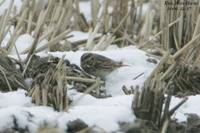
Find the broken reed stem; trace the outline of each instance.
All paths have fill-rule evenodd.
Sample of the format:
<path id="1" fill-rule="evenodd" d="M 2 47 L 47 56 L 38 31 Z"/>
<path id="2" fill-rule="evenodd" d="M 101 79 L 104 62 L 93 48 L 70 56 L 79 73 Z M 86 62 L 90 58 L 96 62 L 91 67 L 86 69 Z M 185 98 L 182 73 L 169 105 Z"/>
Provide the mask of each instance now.
<path id="1" fill-rule="evenodd" d="M 41 10 L 39 22 L 36 27 L 35 30 L 35 32 L 33 36 L 35 39 L 37 37 L 39 32 L 40 32 L 42 27 L 43 27 L 44 24 L 46 19 L 47 19 L 48 16 L 50 11 L 51 11 L 52 8 L 54 3 L 54 0 L 50 0 L 50 3 L 49 1 L 48 6 L 45 12 L 42 11 L 44 10 Z"/>
<path id="2" fill-rule="evenodd" d="M 126 95 L 130 95 L 129 91 L 125 85 L 122 87 L 122 89 L 125 94 Z"/>
<path id="3" fill-rule="evenodd" d="M 200 14 L 198 17 L 197 24 L 194 31 L 193 35 L 192 39 L 193 38 L 199 34 L 200 34 L 200 29 L 199 31 L 200 27 Z"/>
<path id="4" fill-rule="evenodd" d="M 151 11 L 150 9 L 146 16 L 145 21 L 142 28 L 141 29 L 141 34 L 140 32 L 141 40 L 140 38 L 141 41 L 145 40 L 149 40 L 150 37 L 152 32 L 153 21 L 154 15 Z"/>
<path id="5" fill-rule="evenodd" d="M 35 53 L 37 53 L 41 51 L 51 47 L 55 45 L 63 38 L 68 34 L 73 31 L 69 29 L 66 31 L 65 31 L 50 41 L 44 45 L 40 47 L 35 50 Z M 41 36 L 44 38 L 51 34 L 53 31 L 53 29 L 51 30 L 47 33 L 45 34 L 47 35 Z M 26 54 L 28 52 L 30 48 L 29 48 L 25 50 L 20 54 Z M 36 43 L 38 46 L 39 41 Z M 37 41 L 36 39 L 35 41 Z M 38 36 L 39 38 L 39 35 Z M 41 38 L 40 39 L 41 41 Z"/>
<path id="6" fill-rule="evenodd" d="M 64 112 L 68 111 L 69 108 L 79 102 L 85 95 L 86 94 L 88 94 L 93 90 L 100 86 L 101 82 L 99 78 L 98 78 L 94 81 L 96 81 L 91 87 L 87 88 L 87 90 L 83 93 L 85 94 L 83 94 L 75 101 L 74 101 L 68 106 L 63 110 L 64 111 L 60 113 L 51 123 L 51 124 L 56 123 L 57 119 L 59 119 L 64 113 Z M 67 80 L 69 80 L 68 78 Z"/>
<path id="7" fill-rule="evenodd" d="M 135 80 L 144 74 L 144 72 L 140 74 L 133 78 L 133 80 Z"/>
<path id="8" fill-rule="evenodd" d="M 98 87 L 99 87 L 100 83 L 100 80 L 101 79 L 97 78 L 95 83 L 84 92 L 85 93 L 81 95 L 83 96 L 81 96 L 74 102 L 72 102 L 72 105 L 74 105 L 82 99 L 85 95 L 85 94 L 89 94 L 90 92 Z"/>
<path id="9" fill-rule="evenodd" d="M 91 130 L 95 127 L 87 127 L 85 128 L 80 131 L 76 132 L 77 133 L 86 133 L 90 131 L 93 131 Z M 104 133 L 106 133 L 105 131 Z"/>
<path id="10" fill-rule="evenodd" d="M 24 8 L 26 9 L 24 10 L 21 17 L 20 18 L 19 22 L 17 24 L 17 26 L 16 26 L 14 31 L 11 37 L 6 46 L 7 52 L 8 50 L 9 54 L 12 49 L 15 42 L 21 33 L 20 34 L 18 33 L 21 28 L 22 30 L 23 26 L 23 20 L 25 17 L 28 11 L 28 8 Z"/>
<path id="11" fill-rule="evenodd" d="M 82 82 L 92 83 L 96 83 L 96 79 L 84 78 L 78 77 L 66 76 L 67 80 L 72 80 Z M 103 81 L 98 82 L 101 84 L 105 84 L 105 82 Z"/>
<path id="12" fill-rule="evenodd" d="M 169 113 L 170 116 L 173 115 L 174 112 L 188 100 L 188 98 L 186 96 L 182 101 L 170 110 Z"/>
<path id="13" fill-rule="evenodd" d="M 74 41 L 76 42 L 71 42 L 72 46 L 76 46 L 87 43 L 88 39 L 82 39 L 84 40 Z M 102 37 L 96 37 L 94 38 L 94 42 L 100 41 L 98 40 Z"/>
<path id="14" fill-rule="evenodd" d="M 161 75 L 160 79 L 162 82 L 165 78 L 166 80 L 166 78 L 172 71 L 173 69 L 174 71 L 175 66 L 176 68 L 177 62 L 175 62 L 171 65 L 170 66 L 167 70 L 168 71 L 166 71 Z"/>
<path id="15" fill-rule="evenodd" d="M 27 25 L 30 25 L 30 27 L 33 26 L 36 27 L 37 24 L 36 24 L 37 23 L 32 21 L 32 20 L 30 20 L 30 18 L 28 20 L 26 18 L 23 18 L 23 22 L 26 23 Z M 19 21 L 21 18 L 17 16 L 10 19 L 10 21 L 14 21 L 14 19 L 17 19 Z M 29 17 L 31 16 L 32 18 L 33 16 L 31 16 L 32 15 L 34 14 L 30 11 L 30 16 Z M 26 26 L 29 27 L 29 26 Z M 26 28 L 29 29 L 29 28 Z M 31 29 L 31 28 L 30 28 Z M 31 33 L 30 33 L 31 34 Z"/>
<path id="16" fill-rule="evenodd" d="M 22 61 L 19 53 L 17 48 L 15 44 L 14 43 L 14 48 L 16 52 L 19 62 L 20 65 L 23 66 L 22 63 Z"/>
<path id="17" fill-rule="evenodd" d="M 48 87 L 49 86 L 45 84 L 41 86 L 43 87 L 41 89 L 42 97 L 42 104 L 45 106 L 49 105 L 48 104 L 47 98 L 48 92 L 47 93 Z M 44 82 L 45 82 L 45 81 L 44 80 Z"/>
<path id="18" fill-rule="evenodd" d="M 169 58 L 170 53 L 168 51 L 162 58 L 158 65 L 157 66 L 153 71 L 146 81 L 145 80 L 145 84 L 146 84 L 150 85 L 152 81 L 153 77 L 155 77 L 157 75 L 164 64 L 165 62 L 166 64 L 166 62 Z"/>
<path id="19" fill-rule="evenodd" d="M 66 35 L 72 32 L 72 31 L 73 30 L 69 29 L 65 31 L 56 37 L 54 38 L 46 44 L 45 45 L 40 47 L 37 49 L 36 49 L 35 53 L 37 53 L 41 51 L 51 47 L 55 45 L 62 39 L 66 36 L 68 36 Z"/>
<path id="20" fill-rule="evenodd" d="M 130 14 L 131 12 L 130 11 L 128 12 L 127 13 L 124 17 L 120 22 L 116 28 L 114 29 L 114 33 L 118 32 L 117 31 L 121 26 Z"/>
<path id="21" fill-rule="evenodd" d="M 164 118 L 162 118 L 164 122 L 163 123 L 161 133 L 166 133 L 170 120 L 170 118 L 177 109 L 185 103 L 188 99 L 189 98 L 184 98 L 183 100 L 172 109 L 169 111 L 170 102 L 171 100 L 171 96 L 168 96 L 167 101 L 165 107 L 163 116 L 162 117 Z"/>
<path id="22" fill-rule="evenodd" d="M 109 46 L 110 46 L 113 41 L 115 38 L 115 36 L 111 35 L 106 35 L 102 36 L 102 37 L 98 43 L 98 44 L 95 45 L 93 49 L 94 50 L 104 50 Z"/>
<path id="23" fill-rule="evenodd" d="M 94 48 L 94 40 L 95 36 L 99 30 L 101 25 L 100 21 L 99 24 L 98 22 L 93 32 L 91 32 L 92 29 L 90 29 L 90 34 L 91 33 L 89 36 L 89 40 L 88 38 L 86 49 L 90 51 L 91 50 Z"/>
<path id="24" fill-rule="evenodd" d="M 163 124 L 165 120 L 169 119 L 170 118 L 169 111 L 170 104 L 171 100 L 172 97 L 170 93 L 172 92 L 170 92 L 167 97 L 164 109 L 163 110 L 163 114 L 161 123 Z M 170 91 L 171 91 L 171 90 L 170 89 Z"/>
<path id="25" fill-rule="evenodd" d="M 100 7 L 100 5 L 99 1 L 94 0 L 96 1 L 91 1 L 91 11 L 92 15 L 91 13 L 92 17 L 92 21 L 94 26 L 97 25 L 98 21 L 98 15 Z"/>
<path id="26" fill-rule="evenodd" d="M 34 96 L 33 99 L 35 96 L 35 101 L 36 105 L 40 105 L 41 103 L 41 95 L 39 94 L 41 94 L 40 90 L 40 86 L 37 84 L 35 87 L 34 95 L 32 96 Z"/>
<path id="27" fill-rule="evenodd" d="M 26 66 L 25 67 L 22 73 L 23 78 L 25 74 L 31 60 L 33 55 L 31 55 L 27 60 Z"/>
<path id="28" fill-rule="evenodd" d="M 62 9 L 59 14 L 61 13 L 60 17 L 58 14 L 59 18 L 59 19 L 56 26 L 54 27 L 56 27 L 54 32 L 51 37 L 51 39 L 55 38 L 55 37 L 58 33 L 59 29 L 60 30 L 65 17 L 66 11 L 66 9 L 64 8 L 60 8 Z M 55 16 L 57 16 L 56 14 Z"/>
<path id="29" fill-rule="evenodd" d="M 29 23 L 27 25 L 27 29 L 26 33 L 29 34 L 31 34 L 32 23 L 33 19 L 33 12 L 31 11 L 30 10 L 29 15 L 27 23 Z M 35 22 L 34 24 L 36 25 Z"/>
<path id="30" fill-rule="evenodd" d="M 188 47 L 195 47 L 196 45 L 196 43 L 195 42 L 199 40 L 200 40 L 200 34 L 197 35 L 190 41 L 185 45 L 178 51 L 173 55 L 173 57 L 175 60 L 184 52 L 190 48 Z"/>
<path id="31" fill-rule="evenodd" d="M 0 2 L 0 6 L 2 6 L 2 4 L 7 0 L 3 0 Z"/>
<path id="32" fill-rule="evenodd" d="M 140 46 L 138 47 L 141 49 L 148 44 L 148 42 L 154 39 L 163 33 L 163 30 L 159 31 L 158 33 L 151 37 L 151 39 L 146 41 Z M 171 23 L 169 25 L 169 29 L 171 27 L 178 22 L 179 22 L 180 18 L 177 19 Z"/>
<path id="33" fill-rule="evenodd" d="M 56 67 L 56 69 L 62 68 L 61 67 L 66 55 L 63 55 L 62 58 L 61 57 Z"/>
<path id="34" fill-rule="evenodd" d="M 12 40 L 11 44 L 10 45 L 10 49 L 7 51 L 10 52 L 11 51 L 15 44 L 18 38 L 19 38 L 23 31 L 24 30 L 23 27 L 21 27 L 16 34 Z"/>
<path id="35" fill-rule="evenodd" d="M 135 102 L 132 102 L 132 109 L 140 107 L 139 106 L 139 98 L 140 96 L 139 87 L 136 87 L 134 91 L 134 100 L 133 101 Z"/>
<path id="36" fill-rule="evenodd" d="M 11 0 L 10 4 L 7 11 L 6 12 L 3 22 L 1 25 L 0 32 L 0 36 L 1 34 L 0 38 L 0 42 L 2 42 L 4 38 L 2 37 L 6 36 L 3 34 L 5 34 L 5 30 L 7 26 L 9 19 L 12 7 L 13 7 L 14 1 L 15 0 Z"/>
<path id="37" fill-rule="evenodd" d="M 55 31 L 57 27 L 55 27 L 50 29 L 42 35 L 41 36 L 39 39 L 39 43 L 40 42 L 46 38 L 47 38 Z"/>
<path id="38" fill-rule="evenodd" d="M 27 60 L 29 60 L 29 58 L 33 55 L 38 44 L 39 37 L 41 33 L 38 32 L 38 33 L 34 40 L 32 46 L 31 44 L 31 49 L 29 51 L 27 56 Z"/>
<path id="39" fill-rule="evenodd" d="M 100 40 L 93 49 L 94 50 L 99 50 L 106 39 L 106 35 L 103 35 Z"/>
<path id="40" fill-rule="evenodd" d="M 37 105 L 52 106 L 55 110 L 59 111 L 63 111 L 66 108 L 68 108 L 67 86 L 66 71 L 66 64 L 64 63 L 63 62 L 65 56 L 63 56 L 59 61 L 59 62 L 54 70 L 50 69 L 46 72 L 48 73 L 39 74 L 35 79 L 35 86 L 30 90 L 28 95 L 35 101 Z"/>
<path id="41" fill-rule="evenodd" d="M 162 127 L 161 133 L 167 133 L 167 129 L 169 124 L 169 119 L 166 119 Z"/>

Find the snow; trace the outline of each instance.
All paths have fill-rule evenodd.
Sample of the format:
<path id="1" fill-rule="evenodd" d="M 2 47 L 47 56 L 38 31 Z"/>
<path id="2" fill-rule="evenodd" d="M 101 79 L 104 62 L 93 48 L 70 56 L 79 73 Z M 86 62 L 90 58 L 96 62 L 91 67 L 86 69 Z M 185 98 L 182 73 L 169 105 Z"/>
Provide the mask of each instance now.
<path id="1" fill-rule="evenodd" d="M 27 49 L 27 48 L 31 47 L 32 43 L 33 43 L 34 39 L 31 35 L 27 34 L 23 34 L 25 35 L 21 35 L 17 40 L 15 44 L 16 47 L 13 47 L 12 51 L 11 49 L 11 54 L 17 55 L 15 54 L 17 54 L 16 49 L 18 52 L 19 53 L 20 53 Z"/>
<path id="2" fill-rule="evenodd" d="M 107 130 L 108 131 L 113 131 L 119 128 L 119 125 L 117 124 L 117 120 L 119 122 L 134 122 L 132 121 L 136 118 L 133 115 L 131 109 L 130 111 L 131 106 L 131 102 L 133 97 L 132 95 L 127 96 L 123 95 L 122 96 L 112 97 L 105 99 L 97 99 L 89 95 L 87 95 L 77 103 L 76 102 L 76 106 L 69 110 L 69 112 L 78 118 L 79 118 L 85 121 L 89 126 L 97 125 L 102 128 Z M 80 94 L 73 96 L 73 98 L 71 98 L 75 100 L 82 96 L 83 95 Z M 90 112 L 89 116 L 88 113 L 88 112 Z M 112 119 L 109 118 L 112 117 Z"/>
<path id="3" fill-rule="evenodd" d="M 131 109 L 133 95 L 125 95 L 122 90 L 122 86 L 125 85 L 128 89 L 132 86 L 134 87 L 137 85 L 142 86 L 144 82 L 157 65 L 150 63 L 146 61 L 147 57 L 145 52 L 141 50 L 134 46 L 130 46 L 122 48 L 119 48 L 115 45 L 109 47 L 106 51 L 91 51 L 91 52 L 103 55 L 117 61 L 120 61 L 127 66 L 120 68 L 113 72 L 107 77 L 105 86 L 103 86 L 99 89 L 105 90 L 107 94 L 113 95 L 112 97 L 103 99 L 97 99 L 88 94 L 84 94 L 77 92 L 74 90 L 69 90 L 68 95 L 71 100 L 74 101 L 72 105 L 67 112 L 58 112 L 54 110 L 50 107 L 42 106 L 37 106 L 31 102 L 31 98 L 26 96 L 26 90 L 20 90 L 12 92 L 4 93 L 0 93 L 0 119 L 5 119 L 0 124 L 0 131 L 4 131 L 4 130 L 12 127 L 14 117 L 18 120 L 17 122 L 19 126 L 23 128 L 26 127 L 32 132 L 36 132 L 37 128 L 41 125 L 47 123 L 51 123 L 54 121 L 53 125 L 58 125 L 59 129 L 66 130 L 67 128 L 66 123 L 73 120 L 80 119 L 90 126 L 96 126 L 108 132 L 113 132 L 119 130 L 119 123 L 125 122 L 127 123 L 135 121 L 135 117 Z M 172 117 L 172 118 L 177 119 L 180 121 L 185 121 L 187 117 L 186 113 L 195 113 L 200 115 L 199 111 L 200 107 L 196 106 L 198 101 L 200 100 L 200 96 L 190 96 L 187 102 L 176 111 Z M 64 55 L 70 62 L 80 66 L 80 59 L 81 55 L 88 51 L 79 51 L 75 52 L 71 51 L 67 52 L 51 52 L 43 51 L 36 54 L 42 57 L 48 56 L 50 54 L 57 57 L 61 57 Z M 17 41 L 16 46 L 19 52 L 24 50 L 23 44 L 29 45 L 33 40 L 30 35 L 21 35 Z M 171 103 L 171 108 L 178 104 L 182 99 L 173 97 Z M 81 35 L 81 32 L 72 32 L 74 41 L 78 40 Z M 18 58 L 13 51 L 11 57 Z M 25 59 L 26 55 L 20 55 L 21 59 Z M 83 33 L 83 35 L 85 38 L 87 33 Z M 31 79 L 27 79 L 27 83 L 31 81 Z M 143 74 L 135 79 L 133 79 L 141 74 Z"/>
<path id="4" fill-rule="evenodd" d="M 73 120 L 80 119 L 90 126 L 96 126 L 101 128 L 108 132 L 116 132 L 119 128 L 119 123 L 125 122 L 127 123 L 135 121 L 135 117 L 131 109 L 133 95 L 125 95 L 121 89 L 124 84 L 127 88 L 134 87 L 137 85 L 142 86 L 145 81 L 157 65 L 145 61 L 150 57 L 147 57 L 145 52 L 134 46 L 119 48 L 115 45 L 111 45 L 106 51 L 90 51 L 92 52 L 103 55 L 117 61 L 120 61 L 127 66 L 120 68 L 113 72 L 107 77 L 105 86 L 103 86 L 99 89 L 105 90 L 107 94 L 113 95 L 112 97 L 101 99 L 94 98 L 90 95 L 77 92 L 74 90 L 69 90 L 68 95 L 70 99 L 74 101 L 72 105 L 67 112 L 56 112 L 53 108 L 45 106 L 37 106 L 31 102 L 31 98 L 26 96 L 26 91 L 20 89 L 16 91 L 5 93 L 0 92 L 0 132 L 13 127 L 13 119 L 16 118 L 18 126 L 22 128 L 27 127 L 31 132 L 35 132 L 40 125 L 50 123 L 54 125 L 58 125 L 59 129 L 66 130 L 67 128 L 66 123 Z M 200 96 L 188 96 L 188 101 L 176 111 L 172 117 L 181 121 L 186 121 L 187 117 L 186 113 L 195 113 L 200 116 L 200 106 L 198 106 L 198 101 L 200 101 Z M 64 55 L 70 62 L 80 66 L 80 56 L 88 51 L 66 52 L 48 52 L 46 50 L 36 54 L 44 57 L 50 54 L 57 57 L 61 57 Z M 30 34 L 24 34 L 18 38 L 15 44 L 18 52 L 20 53 L 30 47 L 34 39 Z M 74 31 L 69 35 L 74 35 L 74 37 L 67 39 L 72 42 L 89 38 L 88 37 L 88 33 L 83 33 L 78 31 Z M 90 8 L 85 8 L 86 4 L 88 7 L 88 2 L 81 2 L 80 7 L 80 11 L 86 14 L 87 19 L 91 20 L 91 12 Z M 171 108 L 177 105 L 182 99 L 173 97 L 171 101 Z M 9 5 L 10 0 L 6 0 L 2 9 L 0 7 L 0 14 L 2 14 Z M 10 36 L 9 33 L 2 42 L 2 46 L 5 46 L 9 40 Z M 9 56 L 17 59 L 16 50 L 13 48 Z M 14 5 L 20 8 L 22 2 L 14 1 Z M 20 54 L 21 59 L 25 59 L 27 55 Z M 38 47 L 43 45 L 48 42 L 46 41 L 41 42 Z M 27 83 L 31 82 L 31 79 L 26 79 Z M 137 79 L 133 79 L 141 74 Z M 146 4 L 143 8 L 147 9 Z"/>
<path id="5" fill-rule="evenodd" d="M 8 9 L 9 6 L 11 2 L 11 0 L 5 0 L 5 1 L 1 6 L 0 11 L 0 15 L 4 15 L 2 14 L 5 13 L 5 10 Z M 13 6 L 16 7 L 17 11 L 18 12 L 22 5 L 22 4 L 21 0 L 14 0 Z M 2 1 L 4 0 L 0 0 L 0 4 Z M 13 11 L 14 10 L 11 10 L 11 14 Z M 12 9 L 13 9 L 13 8 L 12 7 Z"/>
<path id="6" fill-rule="evenodd" d="M 0 123 L 0 131 L 3 131 L 12 127 L 13 120 L 14 116 L 17 120 L 18 126 L 25 129 L 26 125 L 30 131 L 35 132 L 39 125 L 44 124 L 48 122 L 52 123 L 55 119 L 61 129 L 66 130 L 66 124 L 62 124 L 73 120 L 80 119 L 87 123 L 90 126 L 96 125 L 99 127 L 104 129 L 108 131 L 114 131 L 119 128 L 118 122 L 133 122 L 134 118 L 132 111 L 130 110 L 131 106 L 131 102 L 133 97 L 132 95 L 127 96 L 123 95 L 122 96 L 112 97 L 105 99 L 97 99 L 89 95 L 84 96 L 82 100 L 77 103 L 65 113 L 57 112 L 52 109 L 53 108 L 42 106 L 36 106 L 32 103 L 30 98 L 25 96 L 26 91 L 22 90 L 18 90 L 18 91 L 6 93 L 0 93 L 0 102 L 1 100 L 0 107 L 0 118 L 5 120 Z M 70 92 L 68 93 L 73 94 L 69 97 L 76 101 L 82 94 L 78 93 Z M 75 90 L 70 90 L 73 91 Z"/>
<path id="7" fill-rule="evenodd" d="M 0 93 L 0 108 L 6 108 L 12 106 L 17 106 L 21 107 L 25 106 L 27 107 L 33 105 L 32 103 L 31 105 L 31 99 L 30 97 L 26 97 L 25 95 L 26 91 L 24 90 L 19 90 L 17 91 L 5 93 Z M 24 99 L 23 101 L 21 100 Z"/>
<path id="8" fill-rule="evenodd" d="M 10 53 L 11 55 L 15 55 L 18 53 L 16 52 L 21 53 L 23 52 L 32 46 L 34 39 L 31 35 L 28 34 L 24 34 L 20 36 L 17 40 L 15 44 L 15 47 L 13 47 Z M 47 40 L 43 40 L 40 42 L 39 43 L 37 48 L 39 48 L 45 45 L 48 41 Z M 43 51 L 45 51 L 49 50 L 47 49 L 45 50 Z"/>
<path id="9" fill-rule="evenodd" d="M 187 114 L 189 114 L 193 113 L 198 115 L 199 117 L 200 115 L 200 105 L 199 107 L 200 96 L 198 95 L 194 95 L 196 96 L 189 96 L 187 102 L 182 105 L 174 114 L 173 117 L 177 119 L 178 121 L 183 122 L 187 120 Z M 182 99 L 174 97 L 173 97 L 171 101 L 172 101 L 170 107 L 172 108 L 178 104 Z"/>
<path id="10" fill-rule="evenodd" d="M 68 41 L 73 42 L 86 39 L 87 37 L 88 39 L 88 33 L 84 33 L 79 31 L 74 31 L 70 33 L 69 36 L 72 35 L 74 36 L 70 38 L 69 37 Z"/>
<path id="11" fill-rule="evenodd" d="M 0 132 L 10 127 L 6 126 L 8 125 L 12 126 L 13 120 L 13 116 L 15 116 L 17 120 L 20 119 L 18 122 L 19 126 L 23 128 L 27 126 L 30 131 L 35 132 L 39 125 L 50 122 L 56 120 L 56 124 L 63 130 L 66 130 L 66 123 L 73 120 L 80 119 L 90 126 L 94 126 L 95 125 L 109 132 L 118 130 L 120 128 L 118 123 L 127 122 L 125 123 L 134 122 L 135 117 L 131 109 L 133 95 L 124 95 L 122 88 L 123 85 L 126 85 L 127 87 L 139 85 L 141 86 L 144 81 L 156 66 L 157 65 L 149 63 L 145 60 L 149 57 L 145 56 L 146 53 L 134 46 L 131 46 L 123 48 L 119 48 L 116 46 L 111 46 L 105 51 L 90 51 L 92 52 L 103 55 L 117 61 L 121 61 L 128 66 L 119 69 L 115 71 L 108 76 L 106 80 L 106 85 L 100 88 L 103 90 L 106 90 L 107 94 L 111 94 L 112 97 L 104 99 L 97 99 L 87 94 L 83 94 L 71 89 L 68 93 L 69 98 L 74 101 L 73 106 L 67 111 L 69 112 L 61 113 L 53 110 L 53 108 L 44 106 L 37 106 L 31 102 L 30 98 L 26 96 L 27 92 L 23 90 L 19 90 L 14 92 L 4 93 L 0 93 L 0 117 L 6 120 L 0 123 Z M 81 55 L 88 51 L 66 52 L 46 52 L 44 51 L 37 54 L 43 57 L 47 56 L 50 54 L 57 57 L 61 57 L 64 55 L 70 62 L 80 66 L 80 59 Z M 17 49 L 21 52 L 26 48 L 22 44 L 29 46 L 33 40 L 31 36 L 26 34 L 19 37 L 16 44 Z M 76 36 L 81 36 L 80 32 L 76 35 L 77 32 L 71 33 L 75 35 L 74 38 L 81 39 Z M 132 79 L 142 73 L 145 73 L 135 80 Z M 18 58 L 13 51 L 11 57 Z M 25 59 L 26 55 L 20 55 L 20 59 Z M 28 78 L 26 82 L 31 82 Z M 81 100 L 77 101 L 81 96 L 82 98 Z M 86 36 L 85 33 L 82 34 Z"/>
<path id="12" fill-rule="evenodd" d="M 139 50 L 134 46 L 131 46 L 127 47 L 118 49 L 103 51 L 91 51 L 94 53 L 100 54 L 117 61 L 120 61 L 127 66 L 118 69 L 110 74 L 106 80 L 106 83 L 105 87 L 100 88 L 103 90 L 107 90 L 107 93 L 112 95 L 113 96 L 121 95 L 124 94 L 122 90 L 122 86 L 125 85 L 129 88 L 131 87 L 129 86 L 135 86 L 137 85 L 142 86 L 145 80 L 155 67 L 155 64 L 150 63 L 146 61 L 147 57 L 145 52 L 141 50 Z M 39 54 L 41 53 L 36 54 L 44 57 L 49 55 L 50 54 L 54 56 L 61 58 L 64 54 L 68 60 L 72 63 L 77 64 L 80 68 L 80 58 L 83 53 L 84 53 L 88 51 L 78 51 L 76 52 L 50 52 Z M 141 74 L 144 73 L 144 74 L 134 80 L 134 78 Z"/>
<path id="13" fill-rule="evenodd" d="M 91 5 L 90 7 L 91 3 L 90 1 L 83 1 L 85 2 L 80 2 L 79 4 L 80 12 L 84 14 L 85 18 L 87 18 L 87 20 L 91 20 L 92 19 L 91 16 Z"/>

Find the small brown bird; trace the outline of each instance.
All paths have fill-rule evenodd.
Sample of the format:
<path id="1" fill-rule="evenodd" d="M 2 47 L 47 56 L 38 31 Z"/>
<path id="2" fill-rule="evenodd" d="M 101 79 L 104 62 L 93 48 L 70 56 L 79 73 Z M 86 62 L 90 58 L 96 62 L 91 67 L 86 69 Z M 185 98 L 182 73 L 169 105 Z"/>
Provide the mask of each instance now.
<path id="1" fill-rule="evenodd" d="M 118 62 L 101 55 L 96 54 L 92 53 L 86 53 L 81 56 L 81 66 L 85 72 L 86 72 L 91 75 L 99 77 L 103 79 L 105 79 L 110 73 L 118 68 L 125 66 L 127 66 L 128 65 L 123 65 L 122 62 Z"/>

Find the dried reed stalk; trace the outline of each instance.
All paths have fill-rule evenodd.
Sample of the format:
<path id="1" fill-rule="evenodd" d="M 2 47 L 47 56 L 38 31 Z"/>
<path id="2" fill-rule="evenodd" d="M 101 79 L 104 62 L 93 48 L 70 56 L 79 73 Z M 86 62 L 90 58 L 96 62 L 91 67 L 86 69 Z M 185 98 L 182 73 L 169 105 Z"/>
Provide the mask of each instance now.
<path id="1" fill-rule="evenodd" d="M 93 50 L 106 50 L 108 46 L 112 45 L 111 44 L 115 38 L 115 36 L 111 35 L 106 35 L 102 36 L 102 37 L 98 43 L 99 44 L 97 44 L 94 46 Z"/>
<path id="2" fill-rule="evenodd" d="M 18 33 L 21 28 L 23 28 L 22 24 L 23 26 L 23 20 L 26 16 L 28 11 L 28 8 L 26 8 L 23 12 L 21 17 L 15 28 L 15 29 L 11 37 L 6 46 L 7 51 L 10 52 L 12 49 L 17 39 L 21 33 L 19 35 Z"/>
<path id="3" fill-rule="evenodd" d="M 91 1 L 91 9 L 92 13 L 91 11 L 92 15 L 91 13 L 92 16 L 93 26 L 96 26 L 98 23 L 98 15 L 100 7 L 100 4 L 98 0 L 94 0 L 96 1 Z"/>
<path id="4" fill-rule="evenodd" d="M 2 37 L 5 37 L 5 31 L 9 20 L 11 11 L 13 7 L 14 1 L 15 0 L 11 0 L 11 2 L 8 8 L 8 9 L 5 14 L 4 18 L 2 20 L 2 24 L 0 28 L 0 36 L 1 34 L 0 39 L 0 45 L 1 43 L 2 42 L 4 38 Z"/>
<path id="5" fill-rule="evenodd" d="M 163 89 L 159 87 L 157 87 L 155 88 L 155 84 L 158 82 L 160 82 L 160 79 L 158 75 L 159 75 L 161 70 L 162 70 L 165 63 L 168 59 L 170 54 L 169 52 L 165 54 L 157 66 L 153 71 L 146 81 L 145 81 L 144 85 L 150 87 L 151 89 Z"/>
<path id="6" fill-rule="evenodd" d="M 39 47 L 40 48 L 36 49 L 35 53 L 36 51 L 36 53 L 46 49 L 55 45 L 57 44 L 55 43 L 58 43 L 61 39 L 66 37 L 71 31 L 72 33 L 72 30 L 68 29 L 70 30 L 67 30 L 62 33 L 56 37 L 54 38 L 49 42 L 43 46 Z"/>
<path id="7" fill-rule="evenodd" d="M 100 28 L 101 24 L 99 23 L 98 23 L 95 28 L 93 32 L 92 33 L 92 29 L 89 30 L 89 34 L 90 32 L 89 36 L 86 46 L 86 50 L 90 50 L 89 51 L 93 49 L 95 44 L 94 43 L 94 39 L 96 35 Z"/>
<path id="8" fill-rule="evenodd" d="M 140 41 L 144 42 L 145 41 L 149 40 L 149 39 L 151 35 L 152 31 L 153 27 L 152 29 L 153 23 L 154 14 L 153 13 L 150 9 L 147 15 L 146 14 L 146 19 L 142 28 L 141 31 L 140 35 L 141 37 Z"/>
<path id="9" fill-rule="evenodd" d="M 2 0 L 0 3 L 0 7 L 5 1 L 7 0 Z"/>
<path id="10" fill-rule="evenodd" d="M 66 69 L 66 64 L 63 64 L 64 59 L 64 55 L 60 60 L 56 67 L 56 69 L 54 70 L 49 69 L 47 73 L 38 75 L 36 79 L 36 83 L 34 87 L 33 88 L 29 90 L 28 96 L 32 97 L 32 98 L 38 106 L 39 105 L 51 106 L 55 109 L 59 111 L 63 111 L 66 108 L 68 108 L 67 86 Z"/>
<path id="11" fill-rule="evenodd" d="M 101 82 L 99 78 L 97 78 L 95 83 L 91 86 L 85 90 L 84 94 L 83 94 L 75 101 L 74 101 L 63 110 L 63 112 L 62 112 L 49 124 L 55 124 L 58 118 L 59 120 L 60 116 L 61 118 L 64 113 L 64 111 L 67 111 L 68 111 L 69 108 L 76 105 L 83 97 L 84 99 L 85 94 L 89 94 L 92 90 L 96 90 L 95 89 L 100 87 Z"/>
<path id="12" fill-rule="evenodd" d="M 185 47 L 183 47 L 173 55 L 173 58 L 176 59 L 177 58 L 187 50 L 192 48 L 190 47 L 194 47 L 198 44 L 197 40 L 198 41 L 200 37 L 200 34 L 196 36 L 190 41 L 185 45 L 183 46 Z"/>
<path id="13" fill-rule="evenodd" d="M 82 82 L 92 83 L 96 83 L 96 80 L 94 79 L 87 78 L 75 77 L 67 76 L 67 78 L 66 76 L 67 80 L 72 80 Z M 101 84 L 105 84 L 105 82 L 103 81 L 98 82 Z"/>
<path id="14" fill-rule="evenodd" d="M 100 17 L 99 18 L 101 21 L 102 19 L 102 23 L 103 31 L 101 32 L 105 32 L 109 30 L 110 26 L 110 24 L 109 24 L 111 21 L 111 16 L 108 11 L 110 1 L 108 0 L 104 0 L 102 5 L 103 5 L 102 9 L 103 7 L 103 10 Z"/>

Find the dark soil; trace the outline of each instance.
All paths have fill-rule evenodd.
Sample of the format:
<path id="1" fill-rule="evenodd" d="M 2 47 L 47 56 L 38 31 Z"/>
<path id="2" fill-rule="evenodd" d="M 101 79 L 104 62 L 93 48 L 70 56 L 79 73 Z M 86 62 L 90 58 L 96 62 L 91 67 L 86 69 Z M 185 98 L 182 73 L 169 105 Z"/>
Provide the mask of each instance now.
<path id="1" fill-rule="evenodd" d="M 67 124 L 68 129 L 67 132 L 72 133 L 74 133 L 82 130 L 88 127 L 89 126 L 82 121 L 83 120 L 78 119 L 77 120 L 71 121 Z"/>

